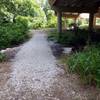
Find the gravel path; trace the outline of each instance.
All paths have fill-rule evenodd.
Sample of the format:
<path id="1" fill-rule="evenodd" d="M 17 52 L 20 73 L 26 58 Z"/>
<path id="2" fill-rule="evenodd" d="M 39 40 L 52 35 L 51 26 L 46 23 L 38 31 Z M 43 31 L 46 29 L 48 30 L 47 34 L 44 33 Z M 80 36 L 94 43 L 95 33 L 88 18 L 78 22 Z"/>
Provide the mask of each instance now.
<path id="1" fill-rule="evenodd" d="M 54 89 L 53 85 L 57 82 L 57 77 L 59 74 L 63 74 L 64 72 L 62 69 L 58 68 L 56 64 L 56 60 L 54 56 L 52 54 L 51 50 L 47 41 L 45 37 L 46 37 L 44 33 L 41 31 L 40 33 L 35 31 L 35 33 L 32 39 L 28 42 L 23 45 L 21 49 L 17 54 L 14 60 L 13 61 L 11 69 L 12 72 L 11 73 L 10 78 L 7 83 L 0 92 L 0 100 L 1 100 L 2 97 L 2 100 L 59 100 L 59 98 L 55 97 L 53 97 L 53 93 L 52 95 Z"/>
<path id="2" fill-rule="evenodd" d="M 9 72 L 11 71 L 10 75 L 9 76 L 8 73 L 8 71 L 3 74 L 5 76 L 8 75 L 8 76 L 7 81 L 4 85 L 0 86 L 0 100 L 100 100 L 100 99 L 96 99 L 95 94 L 98 95 L 98 92 L 92 93 L 91 92 L 91 91 L 95 91 L 94 88 L 90 89 L 86 88 L 85 89 L 81 87 L 80 86 L 79 80 L 75 75 L 65 74 L 65 72 L 63 68 L 57 66 L 57 61 L 55 57 L 53 55 L 48 42 L 47 43 L 46 34 L 45 35 L 43 31 L 33 31 L 34 35 L 32 39 L 24 44 L 22 46 L 20 50 L 15 57 L 12 62 L 12 65 Z M 2 74 L 1 72 L 0 76 Z"/>

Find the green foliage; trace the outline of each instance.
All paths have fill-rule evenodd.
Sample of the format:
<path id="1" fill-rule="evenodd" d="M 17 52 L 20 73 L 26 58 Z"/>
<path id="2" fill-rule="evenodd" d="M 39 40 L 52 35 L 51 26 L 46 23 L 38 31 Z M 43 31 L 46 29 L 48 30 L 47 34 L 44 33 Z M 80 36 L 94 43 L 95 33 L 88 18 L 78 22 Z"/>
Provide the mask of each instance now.
<path id="1" fill-rule="evenodd" d="M 58 37 L 59 39 L 58 34 L 56 29 L 53 30 L 50 30 L 48 33 L 48 39 L 54 41 L 58 41 Z"/>
<path id="2" fill-rule="evenodd" d="M 55 28 L 57 25 L 57 20 L 56 16 L 55 16 L 53 11 L 49 10 L 48 9 L 48 13 L 47 17 L 48 15 L 47 20 L 47 27 L 51 28 Z"/>
<path id="3" fill-rule="evenodd" d="M 0 49 L 8 47 L 14 45 L 16 45 L 23 42 L 24 41 L 28 38 L 28 34 L 26 33 L 28 30 L 28 26 L 27 28 L 25 24 L 20 22 L 15 22 L 17 23 L 8 23 L 1 26 L 0 27 Z"/>
<path id="4" fill-rule="evenodd" d="M 81 29 L 88 29 L 88 24 L 82 24 L 78 27 Z"/>
<path id="5" fill-rule="evenodd" d="M 48 28 L 55 28 L 57 25 L 57 19 L 55 15 L 55 12 L 51 10 L 50 6 L 48 2 L 48 0 L 46 0 L 45 4 L 41 4 L 43 5 L 43 10 L 46 16 L 47 21 L 46 26 Z"/>
<path id="6" fill-rule="evenodd" d="M 59 32 L 58 34 L 56 30 L 53 31 L 52 30 L 49 34 L 48 38 L 52 40 L 57 41 L 62 44 L 68 46 L 72 46 L 81 45 L 85 45 L 87 41 L 88 37 L 88 31 L 84 30 L 77 30 L 76 32 L 74 31 L 66 31 L 62 33 L 61 32 L 61 36 L 59 39 Z"/>
<path id="7" fill-rule="evenodd" d="M 31 19 L 29 17 L 21 16 L 17 16 L 16 19 L 16 24 L 17 22 L 20 26 L 20 24 L 23 25 L 24 31 L 26 28 L 26 31 L 28 27 L 29 29 L 29 24 Z"/>
<path id="8" fill-rule="evenodd" d="M 24 41 L 28 38 L 27 31 L 31 28 L 37 29 L 38 28 L 51 27 L 55 27 L 56 25 L 56 16 L 55 18 L 54 13 L 55 12 L 51 11 L 50 7 L 47 1 L 46 4 L 41 1 L 43 1 L 45 2 L 44 0 L 40 1 L 32 0 L 0 0 L 0 49 L 8 47 L 14 45 L 16 45 L 23 42 Z"/>
<path id="9" fill-rule="evenodd" d="M 37 29 L 35 28 L 45 27 L 45 14 L 43 10 L 40 6 L 36 1 L 37 0 L 0 0 L 0 49 L 1 49 L 15 45 L 16 45 L 23 42 L 24 41 L 25 41 L 28 37 L 27 31 L 31 28 L 33 28 Z"/>
<path id="10" fill-rule="evenodd" d="M 69 28 L 71 24 L 75 22 L 74 21 L 73 19 L 68 19 L 67 18 L 66 23 Z"/>
<path id="11" fill-rule="evenodd" d="M 71 55 L 68 61 L 67 62 L 69 66 L 70 71 L 75 72 L 77 72 L 81 77 L 81 78 L 85 80 L 85 82 L 89 83 L 90 84 L 97 84 L 95 85 L 100 86 L 100 47 L 92 46 L 90 47 L 89 47 L 82 52 L 74 53 L 76 54 Z"/>
<path id="12" fill-rule="evenodd" d="M 6 58 L 5 54 L 1 53 L 0 54 L 0 62 L 2 62 L 6 60 Z"/>
<path id="13" fill-rule="evenodd" d="M 97 18 L 96 21 L 96 25 L 100 25 L 100 18 Z"/>
<path id="14" fill-rule="evenodd" d="M 44 28 L 45 26 L 45 19 L 44 19 L 40 17 L 34 17 L 32 24 L 32 28 L 36 29 L 40 28 Z"/>
<path id="15" fill-rule="evenodd" d="M 0 8 L 0 13 L 3 13 L 5 17 L 6 15 L 7 17 L 7 13 L 9 13 L 13 15 L 13 21 L 16 17 L 16 16 L 20 15 L 21 16 L 29 16 L 33 17 L 40 16 L 45 16 L 43 11 L 39 6 L 39 4 L 35 1 L 37 0 L 3 0 L 1 1 L 0 2 L 0 6 L 1 10 Z"/>
<path id="16" fill-rule="evenodd" d="M 35 26 L 35 28 L 39 28 L 40 25 L 40 29 L 42 27 L 56 27 L 56 22 L 57 24 L 56 17 L 55 18 L 54 13 L 51 9 L 47 1 L 41 0 L 43 1 L 29 0 L 3 0 L 1 1 L 0 2 L 0 22 L 1 24 L 7 22 L 15 22 L 17 16 L 32 17 L 34 20 L 33 22 L 32 20 L 33 25 L 33 29 Z M 36 22 L 35 20 L 36 19 Z M 39 25 L 36 25 L 37 24 Z"/>

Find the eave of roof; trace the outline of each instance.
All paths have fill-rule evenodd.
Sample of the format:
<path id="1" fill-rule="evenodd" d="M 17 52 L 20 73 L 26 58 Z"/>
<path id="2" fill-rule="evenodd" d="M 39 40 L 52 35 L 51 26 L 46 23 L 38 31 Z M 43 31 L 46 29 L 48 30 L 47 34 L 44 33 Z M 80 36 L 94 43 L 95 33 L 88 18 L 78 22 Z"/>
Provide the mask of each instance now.
<path id="1" fill-rule="evenodd" d="M 49 0 L 49 2 L 52 8 L 56 11 L 71 12 L 86 13 L 93 12 L 97 12 L 97 11 L 100 6 L 100 0 Z"/>

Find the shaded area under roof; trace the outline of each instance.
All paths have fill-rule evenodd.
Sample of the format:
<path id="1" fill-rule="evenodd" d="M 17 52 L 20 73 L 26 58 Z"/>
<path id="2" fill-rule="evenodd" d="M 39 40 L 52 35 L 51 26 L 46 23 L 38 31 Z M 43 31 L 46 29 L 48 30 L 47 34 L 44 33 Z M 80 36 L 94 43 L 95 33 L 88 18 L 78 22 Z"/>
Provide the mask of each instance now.
<path id="1" fill-rule="evenodd" d="M 96 13 L 98 10 L 100 6 L 100 0 L 49 0 L 49 2 L 51 6 L 55 11 L 70 12 L 86 13 L 91 13 L 92 12 Z"/>

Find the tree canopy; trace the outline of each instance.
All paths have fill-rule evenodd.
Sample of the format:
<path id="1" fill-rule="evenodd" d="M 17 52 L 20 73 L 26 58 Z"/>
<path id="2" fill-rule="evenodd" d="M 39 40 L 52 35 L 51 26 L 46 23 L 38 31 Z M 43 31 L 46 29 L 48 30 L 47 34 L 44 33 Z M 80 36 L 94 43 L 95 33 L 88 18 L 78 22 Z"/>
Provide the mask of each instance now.
<path id="1" fill-rule="evenodd" d="M 44 12 L 38 3 L 38 2 L 35 1 L 37 0 L 0 0 L 0 19 L 3 21 L 7 20 L 5 21 L 7 21 L 11 19 L 12 17 L 13 19 L 17 17 L 16 16 L 20 15 L 21 16 L 29 16 L 34 17 L 45 16 Z"/>

